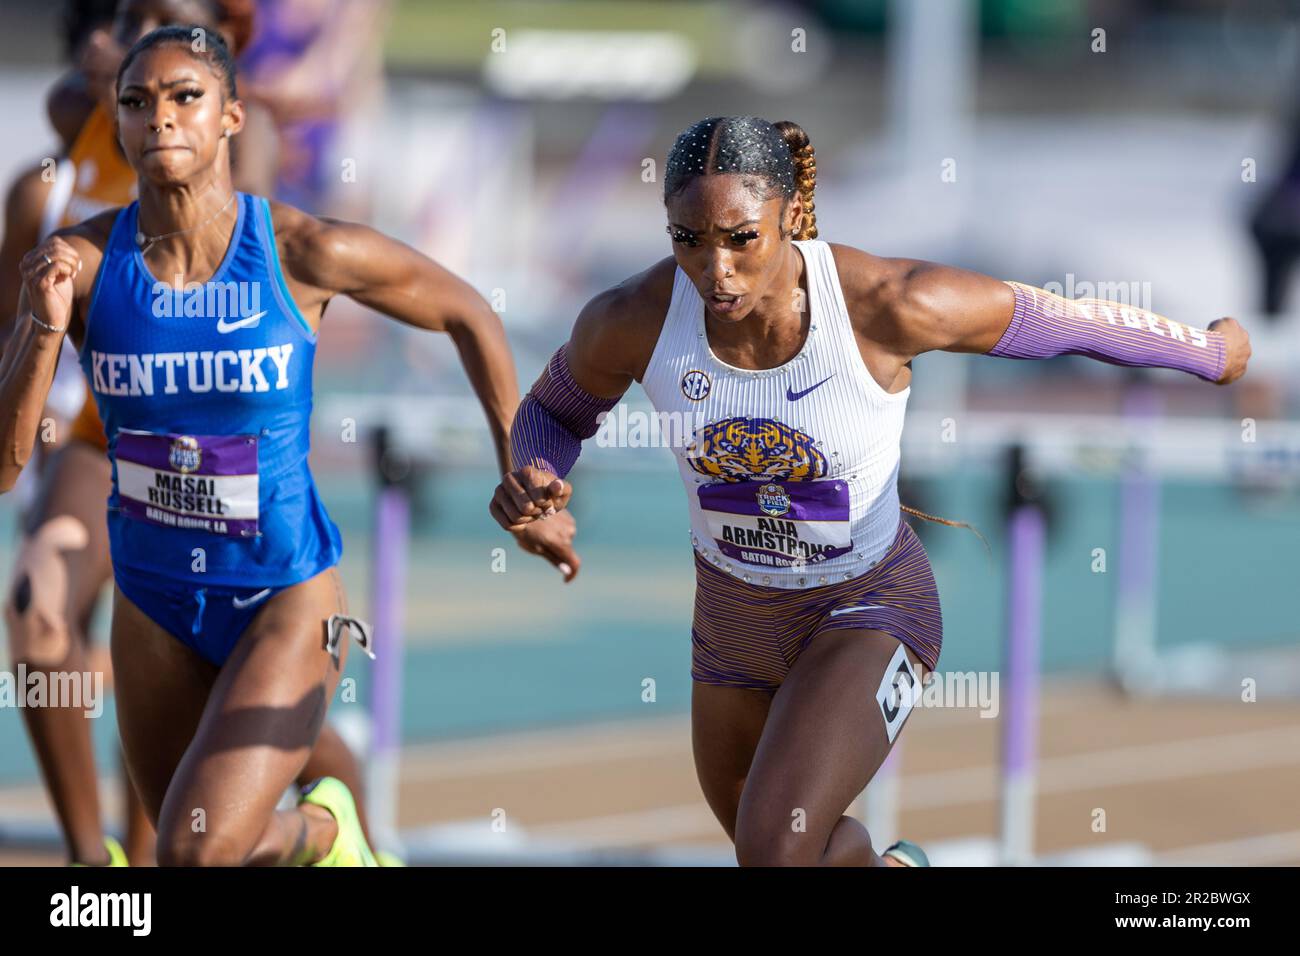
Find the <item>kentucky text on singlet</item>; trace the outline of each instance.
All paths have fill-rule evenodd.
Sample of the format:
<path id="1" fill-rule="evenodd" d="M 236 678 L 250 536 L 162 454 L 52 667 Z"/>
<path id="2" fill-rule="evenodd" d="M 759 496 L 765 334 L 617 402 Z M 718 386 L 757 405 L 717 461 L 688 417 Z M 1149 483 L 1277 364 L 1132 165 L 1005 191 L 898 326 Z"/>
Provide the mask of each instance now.
<path id="1" fill-rule="evenodd" d="M 116 218 L 96 281 L 79 358 L 105 426 L 114 473 L 107 517 L 114 565 L 202 586 L 284 586 L 302 581 L 336 563 L 341 552 L 340 534 L 323 507 L 307 464 L 315 335 L 292 301 L 282 276 L 267 201 L 241 192 L 237 199 L 237 219 L 225 258 L 209 281 L 176 289 L 154 277 L 136 245 L 138 202 L 123 209 Z"/>

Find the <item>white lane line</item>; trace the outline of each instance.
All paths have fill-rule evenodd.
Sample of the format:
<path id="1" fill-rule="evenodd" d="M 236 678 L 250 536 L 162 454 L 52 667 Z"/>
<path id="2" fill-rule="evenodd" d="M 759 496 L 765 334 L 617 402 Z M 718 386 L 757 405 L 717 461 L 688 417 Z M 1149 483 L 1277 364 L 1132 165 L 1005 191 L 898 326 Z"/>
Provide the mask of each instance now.
<path id="1" fill-rule="evenodd" d="M 1164 780 L 1238 772 L 1243 770 L 1300 764 L 1300 727 L 1295 725 L 1229 734 L 1211 735 L 1172 741 L 1114 748 L 1041 759 L 1037 765 L 1037 793 L 1042 794 L 1087 791 Z M 902 776 L 903 810 L 927 809 L 996 800 L 1001 785 L 995 766 L 980 767 Z"/>

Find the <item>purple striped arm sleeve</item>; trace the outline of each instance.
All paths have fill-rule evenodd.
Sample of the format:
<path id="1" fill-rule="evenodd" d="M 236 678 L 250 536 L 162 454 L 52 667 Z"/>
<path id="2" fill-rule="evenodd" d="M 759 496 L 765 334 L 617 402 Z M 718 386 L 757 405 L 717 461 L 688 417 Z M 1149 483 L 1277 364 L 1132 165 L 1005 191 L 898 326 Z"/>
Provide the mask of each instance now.
<path id="1" fill-rule="evenodd" d="M 563 479 L 578 460 L 582 440 L 589 438 L 598 430 L 602 415 L 614 407 L 621 398 L 603 398 L 590 394 L 573 379 L 567 364 L 567 345 L 561 347 L 552 357 L 542 378 L 532 387 L 519 406 L 511 430 L 512 461 L 515 470 L 530 465 L 548 471 Z"/>
<path id="2" fill-rule="evenodd" d="M 1146 310 L 1097 299 L 1070 300 L 1041 289 L 1015 282 L 1008 282 L 1016 295 L 1012 321 L 989 355 L 1018 359 L 1039 359 L 1075 353 L 1115 365 L 1179 369 L 1215 383 L 1222 375 L 1226 364 L 1226 348 L 1223 334 L 1187 326 Z"/>

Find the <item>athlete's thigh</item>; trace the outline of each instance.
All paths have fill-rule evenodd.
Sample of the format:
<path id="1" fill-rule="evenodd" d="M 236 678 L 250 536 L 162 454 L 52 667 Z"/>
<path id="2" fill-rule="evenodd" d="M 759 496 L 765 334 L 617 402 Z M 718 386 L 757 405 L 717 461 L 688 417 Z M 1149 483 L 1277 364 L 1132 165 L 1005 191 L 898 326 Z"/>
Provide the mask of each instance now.
<path id="1" fill-rule="evenodd" d="M 833 629 L 817 634 L 798 658 L 775 695 L 741 800 L 739 827 L 762 839 L 802 832 L 824 841 L 852 801 L 862 792 L 892 747 L 878 694 L 889 670 L 892 685 L 895 668 L 890 664 L 901 643 L 881 630 Z M 916 680 L 921 680 L 918 658 L 906 648 Z M 907 716 L 905 709 L 893 723 L 898 729 Z"/>
<path id="2" fill-rule="evenodd" d="M 342 607 L 342 594 L 336 569 L 331 569 L 273 596 L 250 623 L 218 674 L 193 740 L 179 766 L 159 823 L 160 837 L 184 826 L 196 809 L 203 808 L 209 833 L 219 832 L 239 850 L 251 850 L 279 800 L 307 760 L 321 728 L 346 659 L 347 643 L 341 642 L 338 662 L 325 647 L 325 621 Z"/>
<path id="3" fill-rule="evenodd" d="M 114 586 L 111 647 L 118 724 L 123 753 L 130 777 L 152 822 L 156 825 L 167 790 L 199 723 L 211 687 L 217 675 L 217 669 L 164 630 Z"/>
<path id="4" fill-rule="evenodd" d="M 705 683 L 695 680 L 692 690 L 692 744 L 697 775 L 706 801 L 730 838 L 734 840 L 736 819 L 740 798 L 768 713 L 772 697 L 771 691 Z"/>

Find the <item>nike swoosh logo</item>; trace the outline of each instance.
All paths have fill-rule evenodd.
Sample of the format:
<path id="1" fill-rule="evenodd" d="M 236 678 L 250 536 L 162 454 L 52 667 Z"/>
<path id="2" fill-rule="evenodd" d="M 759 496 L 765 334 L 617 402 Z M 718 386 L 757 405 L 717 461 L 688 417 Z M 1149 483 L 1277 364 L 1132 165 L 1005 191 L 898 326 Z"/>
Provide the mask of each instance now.
<path id="1" fill-rule="evenodd" d="M 793 402 L 805 396 L 826 382 L 833 378 L 835 373 L 832 373 L 832 375 L 808 388 L 797 392 L 790 388 L 787 389 L 787 399 Z"/>
<path id="2" fill-rule="evenodd" d="M 224 317 L 220 318 L 217 324 L 217 331 L 220 333 L 228 333 L 237 329 L 256 327 L 259 322 L 261 317 L 267 314 L 266 309 L 261 312 L 232 322 L 227 322 Z"/>
<path id="3" fill-rule="evenodd" d="M 863 605 L 837 609 L 830 612 L 831 617 L 837 616 L 855 611 L 871 609 L 887 609 L 882 606 L 874 605 Z"/>
<path id="4" fill-rule="evenodd" d="M 241 610 L 246 608 L 260 601 L 270 594 L 271 588 L 268 587 L 246 599 L 242 599 L 232 596 L 231 600 L 234 607 Z"/>

